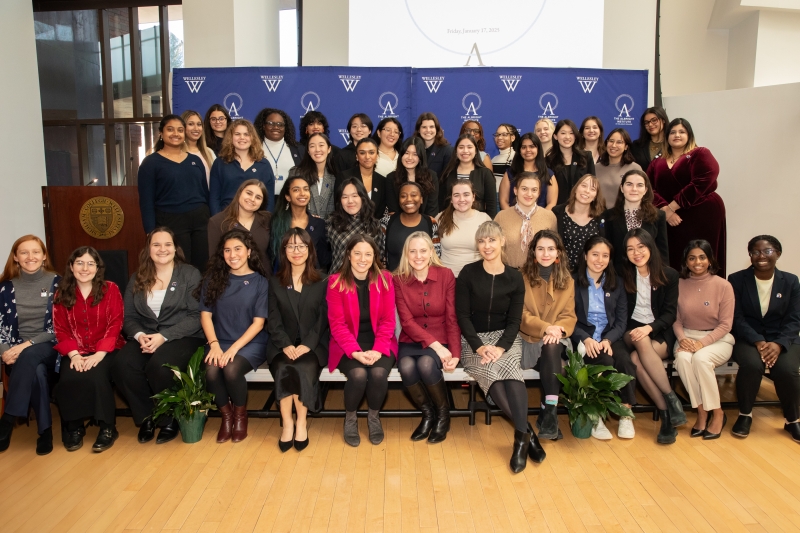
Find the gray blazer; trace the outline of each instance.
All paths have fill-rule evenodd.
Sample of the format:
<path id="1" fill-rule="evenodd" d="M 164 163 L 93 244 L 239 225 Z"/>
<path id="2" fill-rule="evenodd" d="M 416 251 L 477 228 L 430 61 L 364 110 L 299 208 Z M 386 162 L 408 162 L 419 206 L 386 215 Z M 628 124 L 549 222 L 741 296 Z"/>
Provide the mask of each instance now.
<path id="1" fill-rule="evenodd" d="M 322 180 L 321 192 L 318 191 L 318 184 L 310 186 L 311 192 L 311 196 L 308 207 L 308 212 L 325 220 L 327 220 L 334 209 L 334 204 L 335 196 L 334 192 L 335 184 L 335 177 L 326 170 Z M 294 177 L 297 173 L 297 168 L 293 167 L 289 172 L 289 177 Z"/>
<path id="2" fill-rule="evenodd" d="M 158 318 L 147 304 L 147 294 L 141 291 L 134 294 L 133 290 L 136 279 L 135 273 L 128 283 L 124 297 L 124 316 L 123 333 L 131 339 L 139 332 L 147 334 L 160 333 L 169 341 L 180 339 L 186 337 L 205 338 L 200 323 L 199 302 L 191 295 L 201 281 L 201 275 L 197 269 L 189 264 L 182 263 L 175 265 Z"/>

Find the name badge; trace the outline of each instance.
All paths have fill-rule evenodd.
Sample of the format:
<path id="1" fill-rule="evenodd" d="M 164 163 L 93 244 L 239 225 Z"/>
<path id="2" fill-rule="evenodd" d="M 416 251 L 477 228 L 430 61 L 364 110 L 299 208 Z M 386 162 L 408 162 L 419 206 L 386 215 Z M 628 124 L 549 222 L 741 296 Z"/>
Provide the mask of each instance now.
<path id="1" fill-rule="evenodd" d="M 278 175 L 277 177 L 277 181 L 282 181 L 284 180 L 284 176 L 282 175 Z"/>

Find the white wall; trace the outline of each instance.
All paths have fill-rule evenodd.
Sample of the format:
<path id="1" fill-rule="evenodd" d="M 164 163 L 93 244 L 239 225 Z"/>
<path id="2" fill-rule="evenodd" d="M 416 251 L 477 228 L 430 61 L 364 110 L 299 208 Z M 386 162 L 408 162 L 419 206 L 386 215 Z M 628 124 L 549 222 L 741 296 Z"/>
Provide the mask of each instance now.
<path id="1" fill-rule="evenodd" d="M 349 0 L 303 0 L 303 66 L 345 66 L 349 64 Z"/>
<path id="2" fill-rule="evenodd" d="M 771 11 L 761 11 L 759 19 L 758 41 L 754 81 L 754 86 L 761 86 L 800 82 L 800 62 L 797 57 L 800 53 L 800 14 Z"/>
<path id="3" fill-rule="evenodd" d="M 656 13 L 656 0 L 605 0 L 604 9 L 603 53 L 603 68 L 616 69 L 641 69 L 649 71 L 648 82 L 648 106 L 653 102 Z"/>
<path id="4" fill-rule="evenodd" d="M 41 108 L 33 16 L 30 2 L 25 0 L 0 1 L 0 52 L 0 71 L 5 73 L 0 79 L 0 101 L 7 103 L 3 107 L 4 122 L 14 127 L 0 129 L 0 143 L 6 155 L 0 179 L 3 201 L 0 217 L 0 257 L 4 262 L 7 251 L 19 236 L 32 233 L 45 240 L 41 189 L 46 183 Z M 61 222 L 77 225 L 77 220 Z"/>
<path id="5" fill-rule="evenodd" d="M 798 192 L 796 163 L 793 157 L 787 157 L 787 147 L 800 146 L 800 130 L 786 125 L 800 123 L 800 83 L 668 97 L 664 99 L 670 117 L 686 117 L 691 123 L 699 145 L 708 147 L 720 163 L 720 171 L 718 192 L 726 204 L 727 226 L 728 273 L 749 266 L 746 250 L 746 241 L 758 234 L 772 234 L 782 242 L 785 251 L 778 267 L 793 272 L 800 272 L 800 233 L 798 229 Z M 747 116 L 753 117 L 755 128 L 748 128 Z"/>
<path id="6" fill-rule="evenodd" d="M 753 12 L 737 25 L 730 29 L 729 34 L 728 56 L 727 61 L 727 76 L 726 89 L 732 89 L 754 87 L 754 81 L 756 62 L 756 54 L 759 31 L 759 12 Z"/>

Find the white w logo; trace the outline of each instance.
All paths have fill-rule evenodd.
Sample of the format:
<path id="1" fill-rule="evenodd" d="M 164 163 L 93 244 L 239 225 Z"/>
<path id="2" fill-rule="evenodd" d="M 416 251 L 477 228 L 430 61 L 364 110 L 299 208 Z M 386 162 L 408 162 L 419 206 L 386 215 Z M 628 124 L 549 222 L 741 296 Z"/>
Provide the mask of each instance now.
<path id="1" fill-rule="evenodd" d="M 360 79 L 346 79 L 340 78 L 341 83 L 342 82 L 346 92 L 353 92 L 355 89 Z"/>
<path id="2" fill-rule="evenodd" d="M 501 80 L 504 84 L 507 90 L 507 92 L 514 92 L 520 80 L 518 79 L 509 79 L 501 78 Z"/>
<path id="3" fill-rule="evenodd" d="M 593 89 L 596 84 L 596 80 L 578 80 L 582 88 L 584 93 L 591 93 Z"/>
<path id="4" fill-rule="evenodd" d="M 430 93 L 437 93 L 439 88 L 443 82 L 443 80 L 423 80 L 426 85 L 427 86 Z"/>
<path id="5" fill-rule="evenodd" d="M 191 93 L 198 93 L 201 87 L 204 82 L 204 80 L 185 80 L 186 83 Z"/>
<path id="6" fill-rule="evenodd" d="M 279 84 L 281 83 L 282 79 L 264 79 L 261 81 L 264 81 L 266 87 L 269 92 L 275 92 L 278 88 Z"/>

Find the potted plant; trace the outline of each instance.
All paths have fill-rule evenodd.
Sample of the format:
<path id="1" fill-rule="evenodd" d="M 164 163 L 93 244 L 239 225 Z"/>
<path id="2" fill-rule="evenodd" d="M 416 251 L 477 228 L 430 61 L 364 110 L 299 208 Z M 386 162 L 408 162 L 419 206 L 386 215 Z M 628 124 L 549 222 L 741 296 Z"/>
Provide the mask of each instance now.
<path id="1" fill-rule="evenodd" d="M 565 374 L 556 376 L 562 384 L 561 400 L 568 410 L 572 434 L 578 438 L 589 438 L 593 427 L 601 418 L 606 419 L 609 411 L 620 416 L 634 417 L 631 409 L 623 405 L 619 396 L 614 393 L 631 381 L 633 377 L 618 372 L 610 366 L 586 364 L 578 352 L 568 351 L 569 361 L 565 368 Z"/>
<path id="2" fill-rule="evenodd" d="M 162 416 L 172 416 L 178 421 L 183 441 L 187 443 L 194 443 L 200 441 L 209 409 L 216 409 L 214 402 L 214 395 L 206 390 L 205 369 L 200 367 L 205 350 L 201 347 L 192 355 L 185 373 L 175 366 L 167 364 L 163 365 L 173 371 L 176 384 L 153 396 L 157 403 L 150 418 L 156 420 Z"/>

